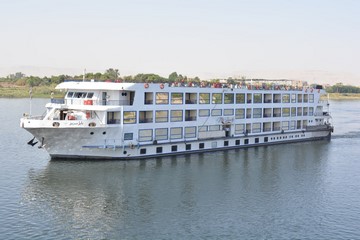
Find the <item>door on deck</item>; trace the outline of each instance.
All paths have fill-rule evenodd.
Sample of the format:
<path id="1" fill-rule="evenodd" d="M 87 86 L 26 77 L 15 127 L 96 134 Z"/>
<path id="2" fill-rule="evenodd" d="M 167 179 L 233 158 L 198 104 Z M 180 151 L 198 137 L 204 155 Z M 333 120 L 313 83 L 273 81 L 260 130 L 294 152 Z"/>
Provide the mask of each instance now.
<path id="1" fill-rule="evenodd" d="M 106 105 L 107 99 L 107 92 L 102 92 L 102 105 Z"/>

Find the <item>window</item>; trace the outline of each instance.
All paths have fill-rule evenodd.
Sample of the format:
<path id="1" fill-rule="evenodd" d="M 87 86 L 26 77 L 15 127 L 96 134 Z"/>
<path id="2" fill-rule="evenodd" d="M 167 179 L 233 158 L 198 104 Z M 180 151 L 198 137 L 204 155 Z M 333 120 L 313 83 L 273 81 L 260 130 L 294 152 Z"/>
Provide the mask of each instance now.
<path id="1" fill-rule="evenodd" d="M 215 104 L 222 104 L 222 93 L 213 93 L 212 96 L 212 103 Z"/>
<path id="2" fill-rule="evenodd" d="M 204 143 L 199 143 L 199 149 L 204 149 Z"/>
<path id="3" fill-rule="evenodd" d="M 296 126 L 296 121 L 294 120 L 290 122 L 290 128 L 291 130 L 295 130 Z"/>
<path id="4" fill-rule="evenodd" d="M 273 97 L 273 102 L 276 103 L 281 103 L 281 94 L 274 94 Z"/>
<path id="5" fill-rule="evenodd" d="M 247 108 L 246 111 L 246 118 L 251 118 L 252 114 L 252 109 L 251 108 Z"/>
<path id="6" fill-rule="evenodd" d="M 282 124 L 282 130 L 289 130 L 289 121 L 283 121 Z"/>
<path id="7" fill-rule="evenodd" d="M 252 103 L 252 94 L 250 93 L 248 93 L 246 97 L 247 101 L 247 103 Z"/>
<path id="8" fill-rule="evenodd" d="M 186 144 L 186 150 L 191 150 L 191 144 Z"/>
<path id="9" fill-rule="evenodd" d="M 157 147 L 156 149 L 156 153 L 162 153 L 163 149 L 162 147 Z"/>
<path id="10" fill-rule="evenodd" d="M 145 92 L 144 103 L 145 104 L 153 104 L 153 93 L 151 92 Z"/>
<path id="11" fill-rule="evenodd" d="M 282 111 L 282 116 L 285 117 L 289 117 L 290 115 L 290 108 L 283 108 Z"/>
<path id="12" fill-rule="evenodd" d="M 185 138 L 195 138 L 196 136 L 196 127 L 185 127 Z"/>
<path id="13" fill-rule="evenodd" d="M 185 93 L 185 103 L 188 104 L 196 104 L 197 102 L 197 93 Z"/>
<path id="14" fill-rule="evenodd" d="M 302 94 L 298 94 L 298 103 L 302 103 L 302 97 L 303 95 Z"/>
<path id="15" fill-rule="evenodd" d="M 68 92 L 67 94 L 67 98 L 72 98 L 74 93 L 75 92 Z"/>
<path id="16" fill-rule="evenodd" d="M 86 92 L 75 92 L 75 95 L 74 93 L 73 98 L 85 98 L 86 94 Z"/>
<path id="17" fill-rule="evenodd" d="M 152 129 L 142 129 L 144 130 L 139 130 L 139 140 L 140 142 L 151 141 L 153 140 L 152 136 L 153 134 Z"/>
<path id="18" fill-rule="evenodd" d="M 168 111 L 160 110 L 158 111 L 156 111 L 155 121 L 158 123 L 161 122 L 168 122 Z"/>
<path id="19" fill-rule="evenodd" d="M 202 109 L 200 110 L 199 111 L 199 117 L 208 117 L 210 114 L 210 110 L 208 109 Z"/>
<path id="20" fill-rule="evenodd" d="M 224 116 L 233 116 L 234 114 L 234 110 L 232 109 L 225 109 L 224 112 Z"/>
<path id="21" fill-rule="evenodd" d="M 263 132 L 270 132 L 271 130 L 271 122 L 264 122 L 263 125 Z"/>
<path id="22" fill-rule="evenodd" d="M 123 123 L 126 124 L 132 124 L 136 123 L 136 112 L 134 111 L 126 111 L 124 112 Z"/>
<path id="23" fill-rule="evenodd" d="M 256 103 L 262 103 L 262 94 L 260 93 L 256 93 L 254 94 L 253 95 L 253 99 L 254 97 L 253 102 Z"/>
<path id="24" fill-rule="evenodd" d="M 120 112 L 107 112 L 107 124 L 120 124 L 120 116 L 121 116 Z"/>
<path id="25" fill-rule="evenodd" d="M 283 94 L 282 97 L 282 103 L 290 103 L 290 94 Z"/>
<path id="26" fill-rule="evenodd" d="M 169 102 L 169 94 L 167 93 L 156 93 L 156 104 L 168 104 Z"/>
<path id="27" fill-rule="evenodd" d="M 133 140 L 133 133 L 124 133 L 124 140 Z"/>
<path id="28" fill-rule="evenodd" d="M 92 98 L 94 94 L 93 92 L 88 92 L 86 98 Z"/>
<path id="29" fill-rule="evenodd" d="M 229 141 L 224 141 L 224 146 L 229 146 Z"/>
<path id="30" fill-rule="evenodd" d="M 264 137 L 264 142 L 268 142 L 268 137 Z"/>
<path id="31" fill-rule="evenodd" d="M 212 111 L 211 115 L 214 116 L 221 116 L 222 114 L 222 110 L 220 109 L 212 109 Z"/>
<path id="32" fill-rule="evenodd" d="M 244 104 L 245 102 L 245 94 L 236 94 L 236 103 L 239 104 Z"/>
<path id="33" fill-rule="evenodd" d="M 146 154 L 146 148 L 141 148 L 140 151 L 141 156 L 142 155 Z"/>
<path id="34" fill-rule="evenodd" d="M 200 93 L 199 96 L 199 103 L 202 104 L 209 104 L 210 102 L 210 94 L 208 93 Z"/>
<path id="35" fill-rule="evenodd" d="M 151 111 L 139 111 L 139 123 L 152 123 L 153 121 L 153 112 Z"/>
<path id="36" fill-rule="evenodd" d="M 245 139 L 244 142 L 244 144 L 249 144 L 249 139 Z"/>
<path id="37" fill-rule="evenodd" d="M 183 111 L 181 110 L 171 110 L 171 122 L 179 122 L 183 121 Z"/>
<path id="38" fill-rule="evenodd" d="M 273 111 L 273 117 L 281 117 L 281 108 L 274 108 Z"/>
<path id="39" fill-rule="evenodd" d="M 255 138 L 255 143 L 259 143 L 259 138 Z"/>
<path id="40" fill-rule="evenodd" d="M 309 107 L 309 116 L 313 116 L 314 114 L 314 108 L 313 107 Z"/>
<path id="41" fill-rule="evenodd" d="M 232 93 L 225 93 L 224 96 L 224 103 L 227 104 L 233 104 L 234 102 L 234 94 Z"/>
<path id="42" fill-rule="evenodd" d="M 240 145 L 240 140 L 238 139 L 239 140 L 235 140 L 235 145 Z"/>
<path id="43" fill-rule="evenodd" d="M 312 103 L 314 102 L 314 94 L 309 94 L 309 102 Z"/>
<path id="44" fill-rule="evenodd" d="M 166 128 L 158 128 L 156 129 L 155 130 L 155 140 L 167 140 L 168 138 L 168 129 Z"/>
<path id="45" fill-rule="evenodd" d="M 308 97 L 309 95 L 308 94 L 304 94 L 303 102 L 306 103 L 308 102 Z"/>
<path id="46" fill-rule="evenodd" d="M 292 103 L 296 103 L 296 94 L 291 94 L 291 101 Z"/>
<path id="47" fill-rule="evenodd" d="M 183 94 L 181 93 L 171 93 L 171 104 L 183 104 Z"/>
<path id="48" fill-rule="evenodd" d="M 253 111 L 253 118 L 262 118 L 262 109 L 260 108 L 254 108 Z"/>
<path id="49" fill-rule="evenodd" d="M 171 151 L 174 152 L 178 151 L 177 150 L 177 145 L 172 145 L 171 147 Z"/>
<path id="50" fill-rule="evenodd" d="M 197 110 L 185 110 L 185 121 L 196 121 L 197 115 Z"/>
<path id="51" fill-rule="evenodd" d="M 181 139 L 183 137 L 182 134 L 182 127 L 174 127 L 176 128 L 171 128 L 170 131 L 170 139 Z"/>
<path id="52" fill-rule="evenodd" d="M 272 101 L 272 95 L 270 94 L 264 94 L 264 103 L 271 103 Z"/>
<path id="53" fill-rule="evenodd" d="M 235 134 L 239 135 L 240 134 L 244 134 L 245 130 L 245 125 L 243 124 L 235 124 Z"/>
<path id="54" fill-rule="evenodd" d="M 303 108 L 299 107 L 297 109 L 297 116 L 302 116 L 302 109 Z"/>
<path id="55" fill-rule="evenodd" d="M 291 109 L 291 116 L 296 116 L 296 109 L 297 108 L 293 107 Z"/>
<path id="56" fill-rule="evenodd" d="M 245 117 L 245 109 L 236 109 L 235 112 L 235 118 L 238 119 L 244 119 Z"/>
<path id="57" fill-rule="evenodd" d="M 307 116 L 308 114 L 308 109 L 309 108 L 305 107 L 303 109 L 303 116 Z"/>
<path id="58" fill-rule="evenodd" d="M 261 123 L 253 123 L 252 126 L 252 132 L 255 133 L 260 133 L 261 131 Z"/>

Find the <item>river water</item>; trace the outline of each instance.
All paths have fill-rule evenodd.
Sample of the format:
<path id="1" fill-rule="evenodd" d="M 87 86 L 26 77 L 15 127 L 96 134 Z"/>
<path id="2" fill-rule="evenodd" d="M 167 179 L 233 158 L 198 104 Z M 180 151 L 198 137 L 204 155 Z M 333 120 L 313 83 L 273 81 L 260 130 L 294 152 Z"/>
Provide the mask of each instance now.
<path id="1" fill-rule="evenodd" d="M 25 144 L 31 139 L 31 135 L 19 127 L 19 119 L 23 113 L 29 111 L 29 99 L 0 99 L 1 142 L 0 147 L 0 239 L 360 239 L 360 101 L 331 101 L 331 109 L 335 131 L 331 141 L 310 142 L 209 153 L 136 161 L 51 161 L 45 151 Z M 32 112 L 42 114 L 47 99 L 32 99 Z"/>

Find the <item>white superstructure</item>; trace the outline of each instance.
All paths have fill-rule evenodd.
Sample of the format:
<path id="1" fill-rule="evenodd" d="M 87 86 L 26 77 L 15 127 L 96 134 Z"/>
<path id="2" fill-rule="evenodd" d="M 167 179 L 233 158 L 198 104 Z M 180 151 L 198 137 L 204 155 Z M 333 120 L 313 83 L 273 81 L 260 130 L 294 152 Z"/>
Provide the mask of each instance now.
<path id="1" fill-rule="evenodd" d="M 134 159 L 157 156 L 208 151 L 311 140 L 330 139 L 332 130 L 327 101 L 320 100 L 320 95 L 325 94 L 325 90 L 290 86 L 260 85 L 243 86 L 239 85 L 183 86 L 164 84 L 119 83 L 108 82 L 63 82 L 56 87 L 67 92 L 63 100 L 53 100 L 46 105 L 46 116 L 24 116 L 21 120 L 21 126 L 31 133 L 52 158 Z"/>

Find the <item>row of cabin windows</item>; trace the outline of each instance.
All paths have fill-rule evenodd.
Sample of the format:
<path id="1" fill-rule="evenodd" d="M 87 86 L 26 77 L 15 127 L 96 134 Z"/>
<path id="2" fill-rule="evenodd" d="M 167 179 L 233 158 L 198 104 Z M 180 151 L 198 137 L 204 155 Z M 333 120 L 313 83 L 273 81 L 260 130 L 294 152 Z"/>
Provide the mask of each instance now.
<path id="1" fill-rule="evenodd" d="M 223 131 L 224 128 L 223 125 L 207 125 L 196 127 L 197 126 L 183 127 L 164 128 L 148 129 L 143 129 L 139 130 L 138 134 L 138 138 L 140 142 L 158 141 L 169 140 L 188 139 L 197 138 L 197 128 L 199 132 Z M 292 121 L 282 121 L 272 122 L 239 124 L 235 124 L 234 134 L 239 135 L 251 133 L 259 133 L 264 132 L 279 131 L 296 130 L 304 128 L 308 125 L 306 120 L 294 120 Z M 126 140 L 133 140 L 132 137 L 133 137 L 132 133 L 125 133 L 124 138 Z"/>
<path id="2" fill-rule="evenodd" d="M 69 91 L 66 96 L 68 98 L 91 98 L 95 95 L 94 94 L 93 92 L 73 92 Z"/>
<path id="3" fill-rule="evenodd" d="M 203 104 L 228 104 L 261 103 L 308 103 L 306 102 L 314 103 L 314 94 L 305 94 L 287 93 L 283 94 L 257 93 L 252 94 L 252 93 L 211 93 L 213 94 L 207 93 L 178 93 L 156 92 L 155 95 L 155 103 L 158 104 L 198 104 L 196 103 Z M 144 104 L 154 104 L 154 92 L 145 92 L 144 100 Z"/>
<path id="4" fill-rule="evenodd" d="M 305 134 L 296 134 L 298 135 L 283 136 L 271 137 L 270 140 L 271 141 L 286 139 L 291 139 L 305 137 Z M 185 150 L 188 151 L 192 150 L 192 147 L 196 144 L 187 143 L 189 144 L 185 144 Z M 208 148 L 216 148 L 218 144 L 218 142 L 211 142 Z M 172 145 L 171 148 L 171 152 L 177 152 L 178 150 L 178 145 Z M 158 146 L 160 147 L 156 147 L 156 153 L 163 153 L 163 146 Z M 205 144 L 203 141 L 202 143 L 198 143 L 198 149 L 203 149 L 205 148 Z M 140 152 L 141 155 L 145 155 L 147 153 L 146 148 L 142 148 L 141 147 Z M 246 138 L 243 140 L 243 144 L 246 145 L 250 144 L 250 139 Z M 236 139 L 234 143 L 236 147 L 237 146 L 241 145 L 241 141 L 240 139 Z M 224 147 L 229 146 L 229 142 L 230 141 L 226 140 L 222 143 Z M 269 137 L 263 137 L 263 142 L 265 143 L 269 142 Z M 260 138 L 254 138 L 254 142 L 252 143 L 260 143 Z M 124 154 L 126 154 L 125 151 Z"/>
<path id="5" fill-rule="evenodd" d="M 293 107 L 291 108 L 250 108 L 228 109 L 213 109 L 187 110 L 170 110 L 170 112 L 167 110 L 155 110 L 155 116 L 153 111 L 139 111 L 139 123 L 153 123 L 155 118 L 155 123 L 169 122 L 196 121 L 197 117 L 222 116 L 235 116 L 235 119 L 239 119 L 281 117 L 314 116 L 314 107 Z M 137 111 L 124 111 L 123 120 L 124 124 L 133 124 L 137 123 Z M 120 124 L 120 112 L 108 112 L 108 124 Z"/>

